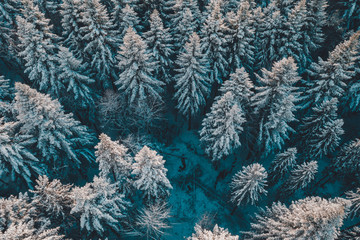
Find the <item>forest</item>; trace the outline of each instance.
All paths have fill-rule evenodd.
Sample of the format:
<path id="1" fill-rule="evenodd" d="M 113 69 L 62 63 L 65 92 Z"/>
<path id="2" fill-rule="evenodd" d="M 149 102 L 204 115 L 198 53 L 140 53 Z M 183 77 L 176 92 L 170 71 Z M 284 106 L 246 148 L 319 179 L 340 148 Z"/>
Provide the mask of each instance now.
<path id="1" fill-rule="evenodd" d="M 360 240 L 360 0 L 0 0 L 0 240 L 121 239 L 150 240 Z"/>

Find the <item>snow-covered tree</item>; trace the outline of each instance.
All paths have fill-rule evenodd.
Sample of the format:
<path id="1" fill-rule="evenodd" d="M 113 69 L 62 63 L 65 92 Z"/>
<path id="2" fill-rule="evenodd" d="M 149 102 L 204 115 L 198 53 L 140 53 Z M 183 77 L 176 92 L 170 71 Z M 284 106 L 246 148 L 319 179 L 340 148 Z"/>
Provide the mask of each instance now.
<path id="1" fill-rule="evenodd" d="M 239 68 L 244 67 L 248 70 L 252 70 L 252 66 L 254 62 L 254 49 L 255 51 L 254 42 L 255 35 L 254 32 L 254 19 L 252 16 L 252 9 L 248 1 L 241 1 L 238 9 L 236 13 L 232 12 L 228 12 L 225 19 L 228 26 L 229 33 L 226 33 L 227 37 L 228 37 L 227 42 L 230 49 L 230 58 L 229 62 L 232 66 L 231 70 Z"/>
<path id="2" fill-rule="evenodd" d="M 143 39 L 130 27 L 127 31 L 124 37 L 124 43 L 120 48 L 119 54 L 118 56 L 120 73 L 118 79 L 115 83 L 118 87 L 119 91 L 123 91 L 126 95 L 130 104 L 138 105 L 140 103 L 150 101 L 150 99 L 162 101 L 160 95 L 163 90 L 162 87 L 165 84 L 152 76 L 157 62 L 151 60 L 151 55 L 145 51 L 147 51 L 147 45 Z"/>
<path id="3" fill-rule="evenodd" d="M 227 52 L 226 49 L 226 39 L 225 35 L 227 28 L 223 17 L 221 13 L 220 5 L 220 1 L 215 1 L 212 7 L 211 12 L 208 17 L 205 21 L 203 26 L 201 29 L 201 49 L 206 55 L 209 62 L 210 68 L 210 79 L 212 83 L 222 83 L 224 77 L 227 77 L 227 68 L 228 64 L 226 57 Z"/>
<path id="4" fill-rule="evenodd" d="M 92 143 L 94 139 L 92 135 L 86 127 L 81 125 L 79 121 L 75 120 L 71 114 L 65 114 L 60 103 L 56 100 L 52 100 L 49 95 L 42 94 L 24 84 L 16 83 L 15 86 L 16 92 L 14 104 L 14 108 L 17 114 L 16 117 L 20 125 L 19 133 L 25 137 L 30 135 L 30 139 L 26 141 L 36 150 L 38 158 L 42 158 L 47 165 L 49 171 L 59 174 L 59 177 L 65 178 L 67 176 L 59 173 L 62 171 L 79 168 L 82 161 L 93 161 L 93 154 L 91 153 Z"/>
<path id="5" fill-rule="evenodd" d="M 339 239 L 344 240 L 360 240 L 360 227 L 356 226 L 353 227 L 349 229 L 344 229 L 339 237 Z"/>
<path id="6" fill-rule="evenodd" d="M 134 185 L 137 189 L 141 190 L 148 199 L 154 198 L 157 200 L 162 197 L 168 196 L 172 187 L 166 175 L 167 169 L 164 167 L 165 161 L 162 156 L 158 155 L 156 151 L 150 149 L 145 145 L 136 155 L 134 158 L 135 161 L 132 166 L 132 174 L 135 176 Z"/>
<path id="7" fill-rule="evenodd" d="M 211 108 L 211 111 L 207 114 L 202 123 L 202 128 L 200 131 L 200 140 L 205 147 L 205 152 L 211 157 L 213 161 L 218 161 L 222 158 L 232 153 L 235 149 L 241 145 L 240 140 L 240 136 L 243 130 L 243 125 L 245 122 L 244 114 L 241 108 L 234 98 L 232 92 L 227 92 L 215 102 Z"/>
<path id="8" fill-rule="evenodd" d="M 270 208 L 268 207 L 258 214 L 257 213 L 255 222 L 251 223 L 251 231 L 246 233 L 245 239 L 283 239 L 285 238 L 290 240 L 303 239 L 327 239 L 332 240 L 336 239 L 340 232 L 340 228 L 347 213 L 350 201 L 340 198 L 326 200 L 319 197 L 309 197 L 294 202 L 287 208 L 283 203 L 274 203 Z"/>
<path id="9" fill-rule="evenodd" d="M 288 138 L 289 133 L 294 131 L 289 123 L 295 120 L 294 111 L 295 113 L 295 103 L 297 100 L 296 88 L 294 86 L 300 79 L 297 72 L 297 67 L 292 57 L 274 63 L 271 71 L 262 68 L 262 77 L 258 76 L 258 78 L 262 85 L 255 88 L 256 93 L 252 98 L 253 105 L 255 109 L 255 113 L 259 115 L 259 133 L 258 137 L 259 145 L 265 147 L 265 154 L 266 154 L 276 149 L 281 149 L 284 143 L 284 140 Z"/>
<path id="10" fill-rule="evenodd" d="M 309 161 L 311 162 L 306 162 L 302 164 L 297 166 L 292 170 L 289 178 L 287 181 L 287 190 L 291 191 L 295 191 L 299 189 L 302 189 L 309 185 L 310 182 L 314 180 L 315 176 L 318 171 L 318 165 L 317 161 Z"/>
<path id="11" fill-rule="evenodd" d="M 315 103 L 320 103 L 325 100 L 328 100 L 332 98 L 339 98 L 343 96 L 347 82 L 354 74 L 354 68 L 355 62 L 359 55 L 358 52 L 359 39 L 360 31 L 352 35 L 350 39 L 338 44 L 334 50 L 330 52 L 328 59 L 325 61 L 320 58 L 318 63 L 312 63 L 309 73 L 315 79 L 309 83 L 309 89 L 305 92 L 308 103 L 306 105 L 311 106 Z"/>
<path id="12" fill-rule="evenodd" d="M 104 89 L 111 87 L 111 78 L 115 77 L 114 68 L 115 62 L 114 53 L 117 48 L 116 39 L 114 35 L 113 27 L 105 7 L 100 2 L 100 0 L 84 0 L 82 7 L 86 10 L 80 14 L 81 18 L 81 23 L 80 32 L 84 46 L 82 50 L 86 55 L 84 59 L 91 67 L 95 73 L 98 81 L 98 85 L 103 87 Z"/>
<path id="13" fill-rule="evenodd" d="M 95 231 L 101 236 L 104 232 L 107 226 L 117 232 L 120 230 L 119 225 L 119 220 L 125 217 L 126 210 L 130 204 L 125 199 L 124 195 L 118 192 L 115 184 L 110 184 L 106 179 L 102 178 L 94 177 L 93 182 L 89 183 L 82 187 L 75 187 L 72 191 L 72 196 L 74 200 L 74 203 L 71 210 L 71 214 L 79 215 L 81 229 L 85 229 L 89 234 Z"/>
<path id="14" fill-rule="evenodd" d="M 42 165 L 38 159 L 33 154 L 30 150 L 30 144 L 28 143 L 30 136 L 18 136 L 17 132 L 19 131 L 19 124 L 15 122 L 7 122 L 9 123 L 0 124 L 0 155 L 1 177 L 4 178 L 9 174 L 11 178 L 15 182 L 15 177 L 19 177 L 25 180 L 27 184 L 31 187 L 32 185 L 32 177 L 38 175 L 45 173 Z"/>
<path id="15" fill-rule="evenodd" d="M 156 204 L 152 204 L 148 207 L 144 207 L 140 210 L 135 218 L 135 222 L 131 224 L 132 229 L 131 234 L 149 239 L 154 239 L 152 240 L 160 239 L 165 232 L 165 230 L 170 228 L 169 222 L 170 214 L 170 210 L 165 204 L 161 204 L 157 203 Z"/>
<path id="16" fill-rule="evenodd" d="M 37 185 L 35 186 L 34 190 L 30 190 L 34 195 L 32 198 L 32 202 L 40 212 L 44 212 L 49 216 L 56 217 L 60 216 L 64 218 L 68 214 L 70 213 L 70 210 L 73 203 L 73 200 L 70 192 L 72 185 L 62 184 L 59 180 L 55 179 L 51 181 L 46 175 L 42 176 L 39 176 L 36 181 Z"/>
<path id="17" fill-rule="evenodd" d="M 341 148 L 340 152 L 336 158 L 335 162 L 336 170 L 340 172 L 346 173 L 347 172 L 357 172 L 360 167 L 360 139 L 356 139 L 345 145 Z"/>
<path id="18" fill-rule="evenodd" d="M 81 60 L 77 59 L 67 48 L 63 47 L 59 47 L 59 51 L 58 55 L 59 61 L 59 68 L 58 78 L 64 85 L 67 90 L 66 98 L 72 100 L 67 100 L 69 106 L 71 101 L 75 109 L 87 109 L 93 107 L 94 103 L 93 94 L 93 90 L 89 87 L 96 81 L 89 77 L 89 72 L 87 69 L 87 64 L 83 64 Z"/>
<path id="19" fill-rule="evenodd" d="M 325 123 L 325 125 L 319 129 L 319 132 L 309 141 L 311 150 L 310 149 L 310 154 L 315 158 L 321 157 L 330 153 L 334 151 L 336 147 L 338 147 L 340 143 L 341 137 L 344 133 L 343 127 L 344 123 L 343 119 L 339 119 Z"/>
<path id="20" fill-rule="evenodd" d="M 194 25 L 195 17 L 192 13 L 190 9 L 187 7 L 186 8 L 183 0 L 177 0 L 175 5 L 174 8 L 174 13 L 175 12 L 171 19 L 171 25 L 172 32 L 171 30 L 173 40 L 173 44 L 175 48 L 176 52 L 178 52 L 189 40 L 191 36 L 191 35 L 196 29 Z"/>
<path id="21" fill-rule="evenodd" d="M 127 181 L 131 173 L 131 164 L 132 160 L 129 153 L 127 148 L 123 145 L 117 142 L 112 141 L 106 134 L 101 134 L 99 137 L 100 141 L 95 148 L 97 151 L 95 152 L 96 160 L 99 164 L 100 174 L 101 177 L 112 179 L 115 182 L 119 182 L 123 184 Z"/>
<path id="22" fill-rule="evenodd" d="M 220 240 L 224 239 L 229 240 L 238 240 L 240 236 L 235 236 L 230 234 L 228 230 L 220 227 L 216 224 L 213 229 L 214 230 L 209 230 L 205 229 L 198 225 L 194 225 L 196 226 L 194 227 L 195 233 L 192 234 L 192 236 L 187 238 L 187 240 L 203 240 L 207 239 L 216 240 Z"/>
<path id="23" fill-rule="evenodd" d="M 24 17 L 17 16 L 17 34 L 20 43 L 19 46 L 20 50 L 19 55 L 25 62 L 25 71 L 28 75 L 30 80 L 43 91 L 50 94 L 55 97 L 58 97 L 63 88 L 62 82 L 58 81 L 56 74 L 57 70 L 58 59 L 56 54 L 57 50 L 57 46 L 54 41 L 57 37 L 52 33 L 49 21 L 32 1 L 27 0 L 23 0 L 24 8 L 22 12 Z"/>
<path id="24" fill-rule="evenodd" d="M 231 201 L 237 205 L 244 204 L 250 204 L 252 205 L 259 201 L 260 197 L 267 194 L 267 190 L 265 188 L 267 185 L 267 178 L 268 174 L 263 166 L 257 163 L 255 163 L 248 166 L 244 166 L 242 170 L 235 174 L 230 185 L 232 189 L 232 196 Z"/>
<path id="25" fill-rule="evenodd" d="M 358 216 L 360 208 L 360 188 L 357 188 L 355 192 L 354 191 L 350 191 L 346 192 L 346 198 L 351 201 L 350 215 L 353 217 Z"/>
<path id="26" fill-rule="evenodd" d="M 171 42 L 172 39 L 168 28 L 164 28 L 163 23 L 161 19 L 157 10 L 153 10 L 155 11 L 150 15 L 150 30 L 144 33 L 144 37 L 146 41 L 149 48 L 148 49 L 151 54 L 153 59 L 158 63 L 155 67 L 155 74 L 156 78 L 165 82 L 170 82 L 171 78 L 169 74 L 170 69 L 172 66 L 172 61 L 170 57 L 173 54 Z"/>
<path id="27" fill-rule="evenodd" d="M 11 87 L 11 82 L 9 79 L 5 79 L 5 77 L 1 75 L 0 76 L 0 119 L 5 122 L 11 121 L 13 117 L 12 110 L 11 101 L 13 97 L 13 94 L 14 90 L 12 85 Z"/>
<path id="28" fill-rule="evenodd" d="M 277 154 L 271 165 L 271 171 L 269 175 L 271 176 L 271 180 L 274 184 L 278 180 L 280 179 L 292 169 L 296 164 L 296 159 L 297 149 L 295 148 L 289 148 L 285 151 Z"/>
<path id="29" fill-rule="evenodd" d="M 114 25 L 114 29 L 117 31 L 117 37 L 120 42 L 122 41 L 129 27 L 135 29 L 139 29 L 139 23 L 140 21 L 137 14 L 129 4 L 124 5 L 126 6 L 121 6 L 121 4 L 117 3 L 115 3 L 114 9 L 112 13 L 112 20 Z"/>
<path id="30" fill-rule="evenodd" d="M 205 55 L 201 53 L 199 36 L 194 32 L 191 36 L 189 40 L 186 44 L 184 48 L 184 52 L 180 54 L 176 62 L 179 67 L 177 70 L 178 73 L 175 77 L 176 82 L 175 86 L 176 92 L 174 97 L 177 101 L 177 107 L 183 115 L 187 115 L 189 119 L 189 126 L 191 122 L 191 116 L 195 115 L 199 110 L 200 106 L 205 105 L 205 99 L 208 95 L 210 86 L 209 82 L 207 78 L 207 70 L 208 64 L 205 58 Z"/>

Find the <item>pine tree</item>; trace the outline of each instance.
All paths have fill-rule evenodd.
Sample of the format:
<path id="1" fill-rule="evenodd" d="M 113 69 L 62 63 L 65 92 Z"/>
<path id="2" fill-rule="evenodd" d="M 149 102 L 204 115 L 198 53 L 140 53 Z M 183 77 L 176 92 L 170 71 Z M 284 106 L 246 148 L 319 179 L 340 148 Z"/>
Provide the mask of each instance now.
<path id="1" fill-rule="evenodd" d="M 348 200 L 338 198 L 326 200 L 319 197 L 309 197 L 294 202 L 287 208 L 284 204 L 278 203 L 274 203 L 271 208 L 268 207 L 257 215 L 255 222 L 251 223 L 251 232 L 246 232 L 245 239 L 281 239 L 285 238 L 290 240 L 301 239 L 336 239 L 339 233 L 345 217 L 350 203 Z"/>
<path id="2" fill-rule="evenodd" d="M 91 86 L 95 81 L 89 77 L 89 72 L 87 69 L 87 64 L 82 63 L 82 61 L 76 58 L 67 48 L 63 47 L 59 47 L 59 51 L 58 55 L 59 61 L 59 69 L 58 78 L 64 85 L 67 90 L 67 98 L 70 98 L 75 108 L 82 109 L 86 109 L 90 108 L 94 105 L 94 101 Z"/>
<path id="3" fill-rule="evenodd" d="M 357 188 L 355 192 L 351 191 L 346 192 L 346 198 L 351 201 L 350 215 L 354 218 L 356 216 L 358 216 L 360 208 L 360 188 Z"/>
<path id="4" fill-rule="evenodd" d="M 50 94 L 55 97 L 58 97 L 64 86 L 58 81 L 56 76 L 58 60 L 56 53 L 57 51 L 57 47 L 54 41 L 57 37 L 51 32 L 51 27 L 49 24 L 49 20 L 45 18 L 44 14 L 39 11 L 38 7 L 33 4 L 33 1 L 23 0 L 24 7 L 23 14 L 24 18 L 19 16 L 17 18 L 18 28 L 17 33 L 20 43 L 19 45 L 20 49 L 19 56 L 22 57 L 25 62 L 25 71 L 28 75 L 30 80 L 43 91 Z"/>
<path id="5" fill-rule="evenodd" d="M 174 8 L 174 13 L 175 12 L 171 19 L 171 25 L 172 32 L 171 30 L 172 35 L 174 48 L 175 52 L 178 52 L 182 50 L 182 46 L 183 48 L 189 40 L 191 36 L 191 35 L 196 29 L 194 25 L 195 18 L 189 8 L 185 6 L 183 0 L 177 0 L 175 5 Z"/>
<path id="6" fill-rule="evenodd" d="M 227 53 L 226 48 L 226 44 L 225 33 L 227 30 L 223 17 L 220 11 L 220 2 L 216 1 L 211 10 L 211 12 L 205 22 L 201 30 L 201 49 L 206 55 L 209 61 L 210 69 L 210 78 L 212 83 L 222 83 L 224 77 L 227 77 L 227 69 L 228 63 L 226 60 L 226 55 Z"/>
<path id="7" fill-rule="evenodd" d="M 12 107 L 10 102 L 13 98 L 13 94 L 14 90 L 13 91 L 13 86 L 11 86 L 11 82 L 9 79 L 5 79 L 4 76 L 0 76 L 0 122 L 8 122 L 12 120 L 13 120 Z"/>
<path id="8" fill-rule="evenodd" d="M 71 210 L 71 214 L 77 214 L 80 218 L 80 225 L 81 229 L 86 229 L 89 235 L 93 232 L 97 232 L 101 236 L 105 231 L 107 226 L 117 232 L 120 232 L 119 224 L 119 220 L 125 217 L 125 213 L 130 204 L 124 198 L 126 197 L 122 194 L 119 194 L 115 184 L 111 184 L 103 178 L 94 177 L 93 182 L 87 184 L 83 187 L 75 187 L 72 191 L 72 196 L 74 200 L 74 203 Z"/>
<path id="9" fill-rule="evenodd" d="M 299 189 L 303 189 L 307 186 L 308 186 L 310 182 L 314 180 L 315 176 L 318 171 L 318 163 L 315 161 L 309 161 L 311 162 L 306 162 L 302 164 L 297 166 L 292 170 L 289 178 L 287 181 L 287 185 L 286 189 L 291 192 L 295 191 Z"/>
<path id="10" fill-rule="evenodd" d="M 205 147 L 206 145 L 205 151 L 212 159 L 214 161 L 218 161 L 222 158 L 232 153 L 235 149 L 241 145 L 240 140 L 240 135 L 243 130 L 243 125 L 245 121 L 244 114 L 241 108 L 235 100 L 231 92 L 227 92 L 214 103 L 210 111 L 203 120 L 202 127 L 200 131 L 200 140 Z"/>
<path id="11" fill-rule="evenodd" d="M 99 82 L 97 83 L 104 89 L 112 87 L 111 77 L 115 77 L 114 69 L 115 61 L 113 52 L 117 49 L 116 39 L 113 33 L 113 26 L 110 20 L 107 12 L 104 6 L 100 2 L 100 0 L 84 0 L 82 7 L 87 10 L 81 13 L 81 21 L 82 27 L 80 28 L 80 32 L 84 46 L 85 47 L 81 50 L 86 54 L 84 60 L 89 63 L 96 74 L 96 78 Z"/>
<path id="12" fill-rule="evenodd" d="M 360 139 L 356 139 L 345 145 L 341 148 L 340 152 L 336 158 L 334 165 L 335 165 L 337 171 L 344 173 L 349 172 L 356 172 L 359 168 L 360 170 Z"/>
<path id="13" fill-rule="evenodd" d="M 176 62 L 179 67 L 177 70 L 178 74 L 175 76 L 176 82 L 175 86 L 176 92 L 174 97 L 177 99 L 177 107 L 183 115 L 188 115 L 189 126 L 191 122 L 191 117 L 198 113 L 200 106 L 205 105 L 205 99 L 209 92 L 209 83 L 206 77 L 207 71 L 207 62 L 205 58 L 204 54 L 201 53 L 200 46 L 200 40 L 197 34 L 194 32 L 191 36 L 189 41 L 184 48 L 184 52 L 180 54 Z"/>
<path id="14" fill-rule="evenodd" d="M 93 161 L 93 155 L 91 151 L 93 138 L 88 129 L 73 118 L 72 114 L 65 114 L 60 103 L 56 100 L 52 100 L 49 95 L 42 94 L 24 84 L 16 83 L 15 86 L 16 92 L 14 104 L 14 108 L 17 113 L 16 117 L 20 125 L 19 133 L 24 137 L 31 136 L 27 141 L 36 151 L 39 158 L 43 159 L 48 166 L 48 170 L 52 173 L 56 173 L 63 178 L 66 177 L 62 171 L 79 168 L 82 161 Z"/>
<path id="15" fill-rule="evenodd" d="M 73 200 L 70 194 L 70 192 L 72 185 L 63 185 L 60 181 L 56 179 L 51 182 L 48 177 L 44 175 L 45 176 L 39 176 L 36 181 L 37 185 L 36 185 L 34 190 L 30 190 L 34 195 L 32 198 L 32 204 L 34 204 L 39 211 L 39 212 L 43 212 L 47 214 L 47 216 L 57 217 L 61 216 L 63 218 L 70 213 L 70 210 L 73 203 Z"/>
<path id="16" fill-rule="evenodd" d="M 260 197 L 267 194 L 267 190 L 264 189 L 267 185 L 267 173 L 265 169 L 261 164 L 255 163 L 243 168 L 242 170 L 235 174 L 235 175 L 232 179 L 231 185 L 232 191 L 232 196 L 231 201 L 237 205 L 244 204 L 250 204 L 252 205 L 259 201 Z"/>
<path id="17" fill-rule="evenodd" d="M 227 33 L 229 39 L 227 39 L 227 43 L 230 48 L 230 58 L 229 62 L 232 66 L 231 70 L 240 68 L 241 67 L 245 67 L 248 71 L 252 70 L 252 67 L 254 63 L 254 53 L 255 49 L 254 44 L 254 40 L 255 36 L 254 31 L 254 19 L 252 16 L 252 9 L 249 3 L 245 1 L 242 1 L 236 13 L 232 12 L 228 12 L 226 16 L 226 21 L 228 25 L 228 29 L 229 33 Z"/>
<path id="18" fill-rule="evenodd" d="M 196 240 L 211 239 L 218 240 L 222 239 L 231 240 L 238 240 L 240 236 L 235 236 L 230 234 L 228 230 L 220 227 L 216 224 L 211 232 L 211 230 L 209 230 L 205 229 L 198 225 L 194 225 L 196 226 L 194 227 L 195 233 L 192 234 L 192 236 L 187 238 L 187 240 Z"/>
<path id="19" fill-rule="evenodd" d="M 169 181 L 166 176 L 167 169 L 164 166 L 165 161 L 162 156 L 158 155 L 157 152 L 150 149 L 145 145 L 136 155 L 134 159 L 135 161 L 132 166 L 132 173 L 135 177 L 134 185 L 137 189 L 141 190 L 148 200 L 152 198 L 158 200 L 159 198 L 168 196 L 172 187 Z"/>
<path id="20" fill-rule="evenodd" d="M 262 77 L 258 76 L 258 78 L 262 84 L 262 86 L 256 88 L 256 93 L 251 99 L 255 108 L 255 113 L 259 115 L 259 124 L 260 122 L 258 139 L 260 146 L 264 146 L 266 154 L 276 149 L 281 149 L 284 143 L 284 140 L 288 138 L 289 133 L 294 131 L 289 124 L 291 122 L 295 120 L 294 114 L 297 97 L 296 89 L 294 86 L 300 79 L 297 73 L 297 67 L 293 58 L 289 58 L 276 62 L 275 62 L 271 71 L 262 68 Z"/>
<path id="21" fill-rule="evenodd" d="M 360 240 L 360 227 L 356 226 L 353 227 L 349 229 L 346 229 L 342 231 L 340 237 L 339 235 L 339 239 L 346 240 Z"/>
<path id="22" fill-rule="evenodd" d="M 324 125 L 314 137 L 314 138 L 310 140 L 310 147 L 311 149 L 310 154 L 315 158 L 321 157 L 330 153 L 334 151 L 336 147 L 338 147 L 340 143 L 341 137 L 344 133 L 343 126 L 344 123 L 342 119 L 336 119 L 338 120 L 328 122 Z"/>
<path id="23" fill-rule="evenodd" d="M 150 15 L 150 30 L 144 33 L 144 37 L 149 47 L 149 51 L 152 55 L 152 59 L 158 63 L 155 69 L 155 74 L 156 78 L 165 82 L 170 82 L 171 78 L 169 74 L 170 69 L 172 66 L 172 61 L 170 57 L 173 54 L 171 42 L 172 39 L 168 28 L 164 28 L 162 21 L 157 10 L 153 10 L 155 11 Z"/>
<path id="24" fill-rule="evenodd" d="M 163 90 L 162 87 L 163 83 L 153 77 L 153 72 L 157 63 L 158 62 L 151 61 L 151 55 L 145 51 L 147 51 L 147 46 L 143 39 L 135 32 L 133 28 L 128 28 L 128 29 L 124 38 L 124 43 L 120 48 L 119 54 L 118 56 L 120 73 L 118 79 L 115 83 L 118 87 L 119 91 L 123 91 L 126 95 L 129 103 L 137 105 L 142 102 L 147 102 L 151 99 L 162 102 L 160 94 Z"/>
<path id="25" fill-rule="evenodd" d="M 279 179 L 283 178 L 295 165 L 296 163 L 296 159 L 297 149 L 295 148 L 288 148 L 286 151 L 279 153 L 275 156 L 275 158 L 272 163 L 271 168 L 270 174 L 272 183 L 276 183 Z"/>
<path id="26" fill-rule="evenodd" d="M 125 186 L 131 173 L 131 166 L 132 160 L 129 153 L 127 148 L 123 145 L 113 141 L 105 134 L 101 134 L 99 137 L 100 141 L 96 147 L 97 151 L 95 152 L 96 160 L 99 164 L 100 174 L 101 177 L 110 179 L 113 182 L 121 182 L 120 186 L 125 188 Z"/>
<path id="27" fill-rule="evenodd" d="M 140 20 L 137 14 L 129 4 L 124 5 L 126 6 L 121 6 L 121 4 L 115 4 L 115 7 L 113 12 L 112 13 L 112 18 L 114 26 L 114 28 L 117 32 L 117 38 L 118 38 L 121 43 L 128 29 L 128 28 L 132 28 L 140 30 L 139 27 Z"/>
<path id="28" fill-rule="evenodd" d="M 318 63 L 312 63 L 311 67 L 310 74 L 315 80 L 309 83 L 310 87 L 306 92 L 306 96 L 308 100 L 307 106 L 318 103 L 320 103 L 324 100 L 328 100 L 332 98 L 339 98 L 343 96 L 347 82 L 354 74 L 354 65 L 358 55 L 357 51 L 360 32 L 359 32 L 352 35 L 349 40 L 347 40 L 339 44 L 329 55 L 328 59 L 325 61 L 320 58 Z"/>

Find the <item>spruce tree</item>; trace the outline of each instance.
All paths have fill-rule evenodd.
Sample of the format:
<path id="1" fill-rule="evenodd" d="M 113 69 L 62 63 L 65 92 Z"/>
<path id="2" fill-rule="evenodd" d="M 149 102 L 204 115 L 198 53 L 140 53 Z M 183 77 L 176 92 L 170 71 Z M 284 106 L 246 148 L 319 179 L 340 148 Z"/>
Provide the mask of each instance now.
<path id="1" fill-rule="evenodd" d="M 336 168 L 336 171 L 338 171 L 342 173 L 346 173 L 348 172 L 352 173 L 357 172 L 358 169 L 360 169 L 360 139 L 355 139 L 349 143 L 344 145 L 341 149 L 336 159 L 334 164 Z"/>
<path id="2" fill-rule="evenodd" d="M 192 236 L 187 238 L 187 240 L 195 240 L 212 239 L 216 240 L 220 239 L 233 240 L 238 240 L 239 238 L 239 236 L 231 235 L 228 230 L 220 227 L 216 224 L 213 229 L 214 230 L 209 230 L 205 229 L 198 225 L 195 225 L 194 229 L 195 231 L 196 232 L 192 234 Z"/>
<path id="3" fill-rule="evenodd" d="M 285 151 L 277 154 L 271 165 L 271 170 L 269 175 L 270 175 L 272 183 L 275 183 L 282 178 L 294 167 L 296 163 L 296 159 L 297 149 L 295 148 L 289 148 Z"/>
<path id="4" fill-rule="evenodd" d="M 123 8 L 120 4 L 116 4 L 113 12 L 112 13 L 112 19 L 114 27 L 114 28 L 117 32 L 117 37 L 119 42 L 123 42 L 122 41 L 129 27 L 140 30 L 139 27 L 140 20 L 137 14 L 129 4 L 124 5 Z"/>
<path id="5" fill-rule="evenodd" d="M 315 176 L 318 171 L 318 163 L 315 161 L 309 161 L 311 162 L 306 162 L 302 164 L 297 166 L 292 170 L 289 178 L 286 183 L 286 189 L 291 192 L 295 191 L 299 189 L 303 189 L 307 186 L 308 186 L 310 182 L 314 180 Z"/>

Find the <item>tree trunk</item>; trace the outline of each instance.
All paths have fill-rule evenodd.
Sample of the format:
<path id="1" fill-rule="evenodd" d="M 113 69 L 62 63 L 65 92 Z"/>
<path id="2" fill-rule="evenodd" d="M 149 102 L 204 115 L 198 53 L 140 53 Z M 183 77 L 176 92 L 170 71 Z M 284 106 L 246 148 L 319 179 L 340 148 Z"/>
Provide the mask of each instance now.
<path id="1" fill-rule="evenodd" d="M 238 205 L 236 205 L 231 212 L 231 215 L 233 215 L 236 211 L 238 209 Z"/>

